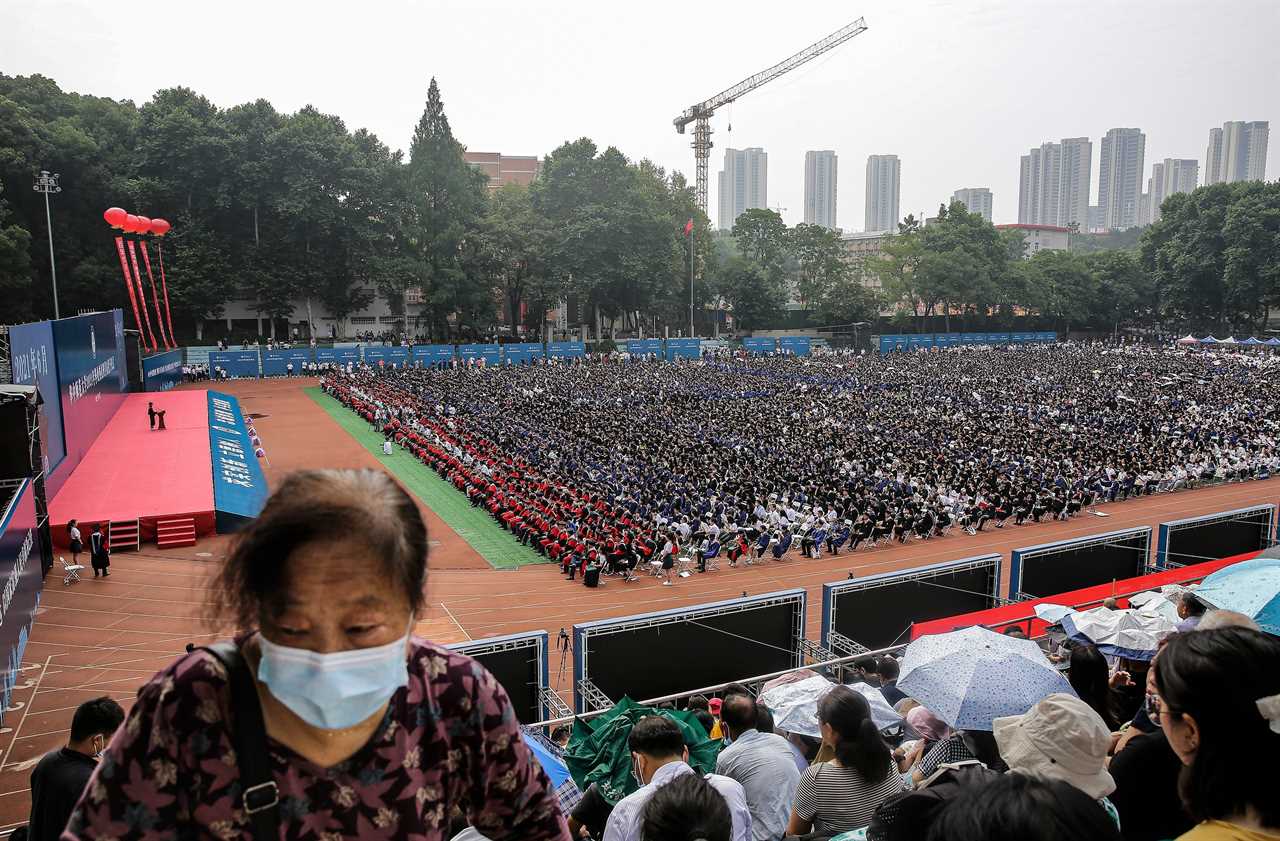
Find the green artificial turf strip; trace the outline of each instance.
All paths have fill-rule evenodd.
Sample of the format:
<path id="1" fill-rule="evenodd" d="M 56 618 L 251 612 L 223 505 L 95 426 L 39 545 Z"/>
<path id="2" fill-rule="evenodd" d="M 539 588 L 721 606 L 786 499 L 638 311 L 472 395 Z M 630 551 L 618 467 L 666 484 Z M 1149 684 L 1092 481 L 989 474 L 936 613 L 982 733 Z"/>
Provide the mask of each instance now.
<path id="1" fill-rule="evenodd" d="M 472 507 L 464 495 L 434 471 L 399 446 L 394 447 L 392 456 L 382 455 L 383 436 L 363 419 L 317 387 L 309 387 L 304 391 L 349 434 L 377 458 L 412 493 L 436 514 L 492 566 L 497 569 L 512 569 L 529 564 L 550 563 L 547 559 L 515 540 L 509 532 L 497 525 L 485 509 Z"/>

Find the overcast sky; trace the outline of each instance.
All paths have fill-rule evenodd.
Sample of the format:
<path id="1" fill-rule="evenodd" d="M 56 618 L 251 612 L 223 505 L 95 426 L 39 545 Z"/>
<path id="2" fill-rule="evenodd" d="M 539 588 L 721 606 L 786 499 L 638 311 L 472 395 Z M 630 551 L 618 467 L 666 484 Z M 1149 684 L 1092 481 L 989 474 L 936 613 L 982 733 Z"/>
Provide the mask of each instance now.
<path id="1" fill-rule="evenodd" d="M 834 149 L 839 156 L 838 223 L 847 230 L 862 230 L 865 162 L 869 154 L 898 154 L 902 162 L 901 212 L 931 212 L 957 188 L 982 185 L 993 189 L 995 222 L 1016 222 L 1019 156 L 1044 141 L 1086 135 L 1094 141 L 1092 204 L 1096 201 L 1100 138 L 1110 127 L 1137 126 L 1147 134 L 1145 169 L 1166 157 L 1199 159 L 1202 171 L 1209 128 L 1229 120 L 1270 120 L 1280 135 L 1280 0 L 853 0 L 790 0 L 784 3 L 657 0 L 629 5 L 596 1 L 388 0 L 288 2 L 277 0 L 121 4 L 92 0 L 3 0 L 0 13 L 0 73 L 49 75 L 65 89 L 143 102 L 158 88 L 186 84 L 224 107 L 263 97 L 285 112 L 309 104 L 343 118 L 349 128 L 368 127 L 393 148 L 407 148 L 431 76 L 437 76 L 455 135 L 471 150 L 544 155 L 565 140 L 583 136 L 693 176 L 689 135 L 676 135 L 671 121 L 680 111 L 865 15 L 869 30 L 818 60 L 749 95 L 714 119 L 710 212 L 715 217 L 716 181 L 724 147 L 763 146 L 769 155 L 768 198 L 790 224 L 803 220 L 803 154 L 810 149 Z M 1272 137 L 1266 178 L 1280 174 L 1280 136 Z"/>

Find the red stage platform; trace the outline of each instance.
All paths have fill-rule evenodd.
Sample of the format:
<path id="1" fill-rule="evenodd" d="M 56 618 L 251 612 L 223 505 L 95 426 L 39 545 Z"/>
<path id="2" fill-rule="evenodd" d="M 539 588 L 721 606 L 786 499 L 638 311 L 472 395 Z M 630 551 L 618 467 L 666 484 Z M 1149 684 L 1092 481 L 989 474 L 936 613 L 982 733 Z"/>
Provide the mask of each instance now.
<path id="1" fill-rule="evenodd" d="M 129 395 L 49 505 L 54 542 L 65 548 L 67 540 L 66 523 L 73 518 L 78 519 L 86 546 L 93 523 L 140 521 L 141 539 L 155 541 L 158 529 L 175 537 L 168 545 L 190 545 L 195 536 L 214 533 L 214 514 L 207 392 L 185 390 Z M 165 411 L 166 430 L 151 431 L 148 424 L 147 402 Z M 182 539 L 195 527 L 189 541 Z"/>

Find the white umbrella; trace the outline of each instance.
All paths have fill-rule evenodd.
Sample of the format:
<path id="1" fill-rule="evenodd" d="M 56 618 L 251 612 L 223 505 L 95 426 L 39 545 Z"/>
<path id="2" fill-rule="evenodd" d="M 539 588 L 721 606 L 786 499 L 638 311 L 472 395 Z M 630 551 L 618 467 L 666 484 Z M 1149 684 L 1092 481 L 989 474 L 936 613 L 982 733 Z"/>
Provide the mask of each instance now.
<path id="1" fill-rule="evenodd" d="M 1021 714 L 1055 691 L 1075 695 L 1066 679 L 1051 665 L 1036 642 L 1011 637 L 975 626 L 950 633 L 923 636 L 909 644 L 902 662 L 898 688 L 928 708 L 949 725 L 958 729 L 991 731 L 993 718 Z"/>
<path id="2" fill-rule="evenodd" d="M 1051 603 L 1043 603 L 1035 605 L 1034 609 L 1035 615 L 1040 619 L 1051 624 L 1056 624 L 1060 622 L 1064 616 L 1072 612 L 1072 609 L 1064 606 Z"/>
<path id="3" fill-rule="evenodd" d="M 801 681 L 776 686 L 761 693 L 759 700 L 765 704 L 773 714 L 776 729 L 816 738 L 821 738 L 817 717 L 817 702 L 838 685 L 823 676 L 814 676 Z M 882 730 L 900 723 L 902 719 L 887 702 L 878 688 L 863 683 L 849 685 L 851 689 L 860 693 L 868 700 L 871 710 L 872 719 L 878 729 Z"/>
<path id="4" fill-rule="evenodd" d="M 1104 654 L 1148 661 L 1158 649 L 1159 642 L 1175 630 L 1177 622 L 1158 613 L 1141 610 L 1111 610 L 1103 607 L 1087 611 L 1072 613 L 1063 618 L 1062 623 L 1064 629 L 1071 638 L 1093 643 Z"/>

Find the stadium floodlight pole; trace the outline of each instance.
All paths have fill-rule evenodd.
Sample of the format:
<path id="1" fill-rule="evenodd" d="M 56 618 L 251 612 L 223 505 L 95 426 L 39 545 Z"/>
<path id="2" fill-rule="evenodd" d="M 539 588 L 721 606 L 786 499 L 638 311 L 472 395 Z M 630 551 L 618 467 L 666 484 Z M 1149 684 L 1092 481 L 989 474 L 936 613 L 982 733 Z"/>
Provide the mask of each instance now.
<path id="1" fill-rule="evenodd" d="M 50 193 L 61 193 L 61 188 L 58 184 L 59 174 L 41 170 L 38 175 L 33 186 L 33 190 L 44 194 L 50 258 L 53 298 L 55 313 L 55 321 L 60 317 L 57 291 L 56 270 L 54 254 L 49 197 Z"/>

